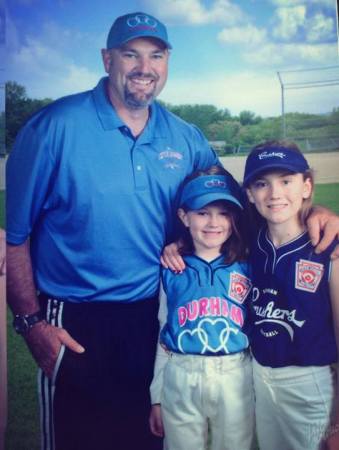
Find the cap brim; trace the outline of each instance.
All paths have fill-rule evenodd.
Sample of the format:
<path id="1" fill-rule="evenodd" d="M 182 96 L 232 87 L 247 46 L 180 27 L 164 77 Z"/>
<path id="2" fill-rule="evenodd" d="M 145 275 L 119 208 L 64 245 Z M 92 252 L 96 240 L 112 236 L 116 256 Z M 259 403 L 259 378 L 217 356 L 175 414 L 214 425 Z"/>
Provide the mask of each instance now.
<path id="1" fill-rule="evenodd" d="M 212 202 L 220 200 L 224 200 L 230 202 L 234 204 L 240 208 L 243 209 L 243 207 L 239 201 L 233 196 L 229 194 L 220 194 L 220 192 L 218 193 L 208 193 L 204 195 L 201 195 L 195 198 L 188 199 L 185 203 L 185 205 L 189 208 L 193 210 L 197 210 L 202 208 L 208 204 Z"/>
<path id="2" fill-rule="evenodd" d="M 295 167 L 295 165 L 291 166 L 287 164 L 283 165 L 278 163 L 274 164 L 265 165 L 265 167 L 261 167 L 255 170 L 248 176 L 244 179 L 243 185 L 246 186 L 261 174 L 262 174 L 273 169 L 281 170 L 285 170 L 294 173 L 304 172 L 304 170 Z"/>

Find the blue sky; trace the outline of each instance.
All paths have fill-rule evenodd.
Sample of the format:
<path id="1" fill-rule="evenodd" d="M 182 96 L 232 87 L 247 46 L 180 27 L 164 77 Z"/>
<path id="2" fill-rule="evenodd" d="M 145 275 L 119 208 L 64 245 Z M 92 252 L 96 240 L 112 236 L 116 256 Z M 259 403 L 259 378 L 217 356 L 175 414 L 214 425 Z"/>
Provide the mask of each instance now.
<path id="1" fill-rule="evenodd" d="M 289 83 L 339 78 L 336 0 L 142 0 L 138 1 L 106 0 L 7 0 L 7 6 L 0 0 L 0 18 L 6 15 L 6 72 L 2 73 L 6 80 L 14 80 L 26 87 L 28 95 L 37 98 L 49 97 L 53 99 L 68 94 L 92 88 L 104 73 L 99 50 L 104 47 L 108 30 L 116 17 L 127 12 L 142 11 L 156 16 L 166 24 L 173 48 L 170 59 L 169 80 L 160 98 L 172 104 L 193 103 L 213 104 L 220 108 L 228 108 L 233 115 L 247 109 L 265 117 L 279 115 L 281 110 L 281 94 L 277 71 L 283 71 L 283 81 Z M 286 111 L 325 112 L 339 106 L 339 85 L 318 88 L 286 91 Z M 313 68 L 327 68 L 334 66 L 338 67 L 321 71 L 285 73 L 285 71 Z M 0 40 L 5 36 L 1 30 Z"/>

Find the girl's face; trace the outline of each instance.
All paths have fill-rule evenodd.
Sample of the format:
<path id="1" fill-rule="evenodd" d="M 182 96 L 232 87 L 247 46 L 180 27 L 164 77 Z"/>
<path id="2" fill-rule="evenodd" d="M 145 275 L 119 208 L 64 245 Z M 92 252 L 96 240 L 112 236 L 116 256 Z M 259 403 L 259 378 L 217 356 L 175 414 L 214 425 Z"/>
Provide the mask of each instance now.
<path id="1" fill-rule="evenodd" d="M 178 211 L 178 215 L 186 227 L 188 227 L 193 240 L 193 243 L 196 255 L 204 259 L 209 260 L 214 259 L 221 254 L 221 248 L 223 244 L 232 235 L 232 229 L 231 220 L 228 213 L 227 207 L 218 202 L 209 204 L 198 210 L 191 210 L 187 212 L 180 208 Z"/>
<path id="2" fill-rule="evenodd" d="M 303 201 L 312 195 L 312 183 L 309 177 L 304 180 L 303 174 L 299 173 L 294 174 L 288 172 L 278 171 L 265 174 L 251 183 L 247 190 L 247 194 L 250 202 L 253 203 L 260 214 L 270 224 L 295 223 L 299 223 L 299 214 Z"/>

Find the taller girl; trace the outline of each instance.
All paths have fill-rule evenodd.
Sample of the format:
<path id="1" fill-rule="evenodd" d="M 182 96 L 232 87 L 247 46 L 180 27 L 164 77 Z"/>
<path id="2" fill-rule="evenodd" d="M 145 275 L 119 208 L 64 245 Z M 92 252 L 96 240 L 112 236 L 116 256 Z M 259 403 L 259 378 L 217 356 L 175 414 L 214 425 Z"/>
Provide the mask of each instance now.
<path id="1" fill-rule="evenodd" d="M 305 227 L 305 220 L 311 207 L 314 184 L 313 175 L 306 160 L 296 145 L 281 141 L 272 141 L 255 147 L 247 158 L 244 179 L 244 185 L 250 202 L 254 205 L 263 223 L 251 252 L 254 288 L 254 329 L 251 344 L 254 357 L 254 377 L 256 396 L 256 416 L 259 445 L 261 450 L 298 450 L 339 449 L 339 410 L 336 389 L 336 372 L 334 365 L 337 361 L 339 334 L 339 260 L 331 262 L 329 257 L 333 246 L 323 253 L 315 254 Z"/>

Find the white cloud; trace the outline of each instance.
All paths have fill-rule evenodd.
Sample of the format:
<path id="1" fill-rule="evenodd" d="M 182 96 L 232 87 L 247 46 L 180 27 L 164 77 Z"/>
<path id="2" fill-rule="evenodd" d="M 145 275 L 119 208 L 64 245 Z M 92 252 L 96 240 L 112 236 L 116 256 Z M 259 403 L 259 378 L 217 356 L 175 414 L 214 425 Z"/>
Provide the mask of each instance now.
<path id="1" fill-rule="evenodd" d="M 306 31 L 307 35 L 306 37 L 307 41 L 312 42 L 316 42 L 322 39 L 328 38 L 334 31 L 334 22 L 332 18 L 324 16 L 324 15 L 319 13 L 314 16 L 307 22 Z"/>
<path id="2" fill-rule="evenodd" d="M 70 39 L 73 45 L 77 39 L 82 43 L 81 36 L 77 36 L 75 32 L 71 34 L 68 30 L 57 26 L 51 22 L 45 24 L 42 28 L 42 34 L 38 37 L 26 36 L 24 43 L 20 42 L 17 31 L 12 21 L 8 20 L 7 58 L 6 79 L 13 80 L 26 87 L 28 95 L 34 98 L 40 98 L 49 97 L 56 98 L 68 94 L 92 88 L 103 73 L 95 70 L 91 70 L 84 66 L 78 65 L 71 56 L 67 56 L 65 49 Z M 98 53 L 98 62 L 100 57 Z"/>
<path id="3" fill-rule="evenodd" d="M 7 43 L 6 80 L 13 80 L 26 87 L 28 96 L 35 98 L 49 97 L 54 98 L 92 88 L 104 72 L 100 60 L 99 45 L 96 49 L 97 42 L 87 33 L 62 27 L 52 20 L 42 23 L 40 28 L 35 35 L 31 34 L 20 35 L 12 19 L 8 13 L 7 18 Z M 86 65 L 77 63 L 76 59 L 83 45 L 87 47 L 89 52 L 97 50 L 97 62 L 88 67 L 87 60 Z"/>
<path id="4" fill-rule="evenodd" d="M 263 67 L 275 67 L 279 68 L 287 66 L 296 68 L 301 66 L 322 65 L 337 64 L 337 49 L 336 45 L 330 44 L 322 44 L 316 45 L 306 44 L 283 44 L 279 45 L 271 43 L 266 44 L 268 45 L 263 45 L 254 52 L 245 51 L 243 55 L 244 59 L 249 63 L 259 65 Z"/>
<path id="5" fill-rule="evenodd" d="M 159 17 L 176 22 L 194 25 L 199 25 L 217 23 L 226 24 L 230 26 L 243 22 L 246 17 L 244 13 L 238 5 L 229 0 L 215 0 L 208 8 L 204 6 L 202 0 L 163 0 L 160 2 L 157 0 L 148 0 L 148 3 Z"/>
<path id="6" fill-rule="evenodd" d="M 280 87 L 276 74 L 272 72 L 263 75 L 257 72 L 237 72 L 236 74 L 224 75 L 213 75 L 209 78 L 204 77 L 200 80 L 195 78 L 190 79 L 186 77 L 178 79 L 170 78 L 161 98 L 166 101 L 172 104 L 179 104 L 188 103 L 213 104 L 220 108 L 228 108 L 233 116 L 244 110 L 249 110 L 263 116 L 279 115 L 280 107 Z"/>
<path id="7" fill-rule="evenodd" d="M 249 110 L 262 117 L 279 116 L 281 112 L 281 88 L 276 71 L 271 70 L 264 72 L 248 71 L 238 72 L 234 74 L 216 75 L 207 79 L 185 78 L 169 79 L 167 86 L 161 96 L 163 100 L 173 105 L 178 104 L 213 104 L 219 108 L 228 108 L 233 116 L 245 110 Z M 285 98 L 285 112 L 294 112 L 323 113 L 330 112 L 337 104 L 336 99 L 339 93 L 339 86 L 294 90 L 287 91 Z"/>
<path id="8" fill-rule="evenodd" d="M 266 41 L 267 34 L 266 30 L 261 29 L 254 27 L 256 26 L 248 25 L 247 26 L 237 27 L 232 27 L 223 29 L 218 35 L 218 40 L 223 43 L 240 44 L 250 47 L 262 44 Z"/>
<path id="9" fill-rule="evenodd" d="M 307 5 L 314 4 L 312 5 L 322 6 L 335 7 L 335 0 L 269 0 L 272 4 L 278 7 L 287 7 L 301 5 Z"/>
<path id="10" fill-rule="evenodd" d="M 305 24 L 306 18 L 306 7 L 301 5 L 288 8 L 285 7 L 276 9 L 274 20 L 275 24 L 273 28 L 272 35 L 277 38 L 285 40 L 291 40 L 297 33 L 299 28 Z"/>

